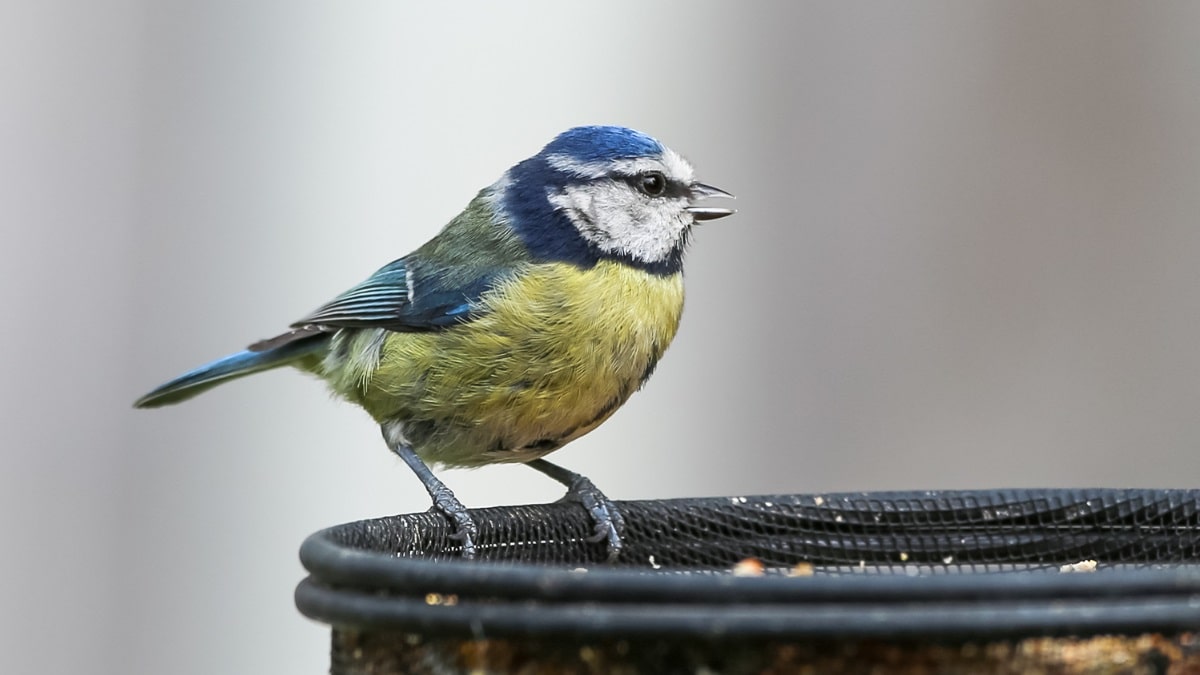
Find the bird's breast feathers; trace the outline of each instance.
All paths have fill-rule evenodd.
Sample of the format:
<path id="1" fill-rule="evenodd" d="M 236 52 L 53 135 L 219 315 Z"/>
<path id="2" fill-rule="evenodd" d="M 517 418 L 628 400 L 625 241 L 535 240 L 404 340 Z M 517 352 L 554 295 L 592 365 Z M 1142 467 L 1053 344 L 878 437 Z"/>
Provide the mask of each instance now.
<path id="1" fill-rule="evenodd" d="M 602 261 L 587 270 L 567 263 L 530 264 L 483 295 L 474 319 L 445 330 L 416 333 L 361 331 L 346 336 L 356 367 L 336 369 L 354 376 L 331 382 L 337 392 L 363 405 L 390 433 L 402 435 L 429 461 L 458 466 L 472 466 L 498 461 L 529 461 L 591 430 L 613 413 L 647 378 L 677 331 L 684 300 L 681 274 L 659 276 L 614 261 Z"/>

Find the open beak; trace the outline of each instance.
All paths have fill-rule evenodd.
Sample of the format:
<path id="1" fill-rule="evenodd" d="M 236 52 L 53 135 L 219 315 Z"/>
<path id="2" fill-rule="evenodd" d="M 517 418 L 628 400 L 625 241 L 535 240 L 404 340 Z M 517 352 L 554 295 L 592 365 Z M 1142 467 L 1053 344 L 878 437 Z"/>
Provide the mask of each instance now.
<path id="1" fill-rule="evenodd" d="M 689 206 L 685 209 L 693 215 L 695 221 L 700 222 L 714 220 L 734 214 L 737 210 L 725 208 L 701 206 Z M 724 198 L 735 199 L 734 195 L 715 187 L 697 182 L 690 185 L 690 195 L 692 200 L 699 200 L 713 198 Z"/>

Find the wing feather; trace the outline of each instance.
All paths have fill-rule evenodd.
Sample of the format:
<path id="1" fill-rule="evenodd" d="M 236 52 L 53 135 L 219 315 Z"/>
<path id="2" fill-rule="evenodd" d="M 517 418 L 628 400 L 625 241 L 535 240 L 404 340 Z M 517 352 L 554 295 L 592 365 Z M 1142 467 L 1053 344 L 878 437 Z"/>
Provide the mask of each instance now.
<path id="1" fill-rule="evenodd" d="M 400 331 L 420 331 L 444 328 L 470 319 L 479 298 L 493 283 L 498 276 L 496 269 L 473 269 L 458 267 L 451 271 L 424 265 L 410 258 L 401 258 L 383 267 L 362 283 L 348 290 L 310 314 L 292 324 L 292 328 L 303 329 L 310 327 L 379 327 Z"/>

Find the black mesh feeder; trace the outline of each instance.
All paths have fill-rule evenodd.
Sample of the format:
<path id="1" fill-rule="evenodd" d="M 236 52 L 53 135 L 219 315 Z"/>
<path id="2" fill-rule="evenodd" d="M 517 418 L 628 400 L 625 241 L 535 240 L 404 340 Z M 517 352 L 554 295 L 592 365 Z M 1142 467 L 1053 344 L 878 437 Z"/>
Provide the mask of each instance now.
<path id="1" fill-rule="evenodd" d="M 624 550 L 616 564 L 606 564 L 604 543 L 590 543 L 591 518 L 577 503 L 565 503 L 473 510 L 479 529 L 477 560 L 462 561 L 448 521 L 430 512 L 349 523 L 319 532 L 304 542 L 300 558 L 311 575 L 297 588 L 296 601 L 304 615 L 333 625 L 332 673 L 602 673 L 979 672 L 1200 672 L 1200 541 L 1200 491 L 1103 489 L 847 493 L 618 502 L 625 519 Z"/>

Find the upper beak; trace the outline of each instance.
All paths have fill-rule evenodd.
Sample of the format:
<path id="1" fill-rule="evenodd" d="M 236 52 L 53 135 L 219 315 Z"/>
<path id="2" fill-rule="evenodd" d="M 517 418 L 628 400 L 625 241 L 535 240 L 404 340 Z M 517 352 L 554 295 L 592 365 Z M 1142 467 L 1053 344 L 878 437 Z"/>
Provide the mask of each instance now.
<path id="1" fill-rule="evenodd" d="M 695 221 L 707 221 L 722 218 L 734 214 L 737 210 L 725 208 L 698 206 L 689 206 L 685 209 L 693 215 Z M 712 198 L 725 198 L 734 199 L 734 195 L 715 187 L 697 182 L 690 185 L 690 195 L 693 200 Z"/>

